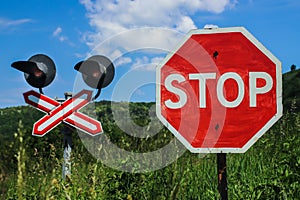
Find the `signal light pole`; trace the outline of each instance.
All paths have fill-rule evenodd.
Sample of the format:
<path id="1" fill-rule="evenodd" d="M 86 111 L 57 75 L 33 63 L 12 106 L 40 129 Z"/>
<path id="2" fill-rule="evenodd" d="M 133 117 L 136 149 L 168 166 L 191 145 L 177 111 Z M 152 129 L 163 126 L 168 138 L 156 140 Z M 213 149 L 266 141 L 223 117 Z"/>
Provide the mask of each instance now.
<path id="1" fill-rule="evenodd" d="M 71 152 L 73 147 L 72 140 L 72 133 L 74 130 L 74 128 L 66 124 L 63 124 L 61 131 L 62 132 L 64 136 L 63 141 L 63 150 L 64 148 L 63 155 L 64 161 L 62 165 L 62 177 L 64 180 L 68 179 L 66 180 L 70 179 L 71 171 Z M 65 95 L 65 99 L 56 99 L 61 103 L 70 98 L 72 98 L 73 94 L 70 92 L 65 92 L 64 95 Z"/>

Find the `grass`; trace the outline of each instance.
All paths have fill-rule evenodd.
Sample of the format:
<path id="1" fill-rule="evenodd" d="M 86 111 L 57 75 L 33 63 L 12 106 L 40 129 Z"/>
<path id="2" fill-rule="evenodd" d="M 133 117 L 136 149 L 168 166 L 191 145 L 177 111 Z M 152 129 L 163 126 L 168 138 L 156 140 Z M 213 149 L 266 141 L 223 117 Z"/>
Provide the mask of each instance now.
<path id="1" fill-rule="evenodd" d="M 217 188 L 217 177 L 216 154 L 211 154 L 204 156 L 186 151 L 179 159 L 162 169 L 156 171 L 144 173 L 131 173 L 115 170 L 98 161 L 89 154 L 78 139 L 74 136 L 75 147 L 72 153 L 72 174 L 70 179 L 62 179 L 61 169 L 62 163 L 62 148 L 55 131 L 43 138 L 24 137 L 31 134 L 30 129 L 23 128 L 23 123 L 19 123 L 15 139 L 11 140 L 7 151 L 2 150 L 5 154 L 9 154 L 9 150 L 16 149 L 15 156 L 11 158 L 16 165 L 8 164 L 11 168 L 0 182 L 2 199 L 126 199 L 130 200 L 139 199 L 164 199 L 168 200 L 177 199 L 219 199 Z M 283 116 L 281 120 L 244 154 L 227 154 L 227 167 L 229 199 L 300 199 L 300 140 L 299 136 L 300 130 L 300 114 L 293 111 L 297 108 L 291 107 L 290 111 Z M 128 148 L 132 145 L 142 151 L 150 148 L 151 140 L 133 142 L 118 129 L 114 125 L 103 125 L 117 136 L 113 139 L 119 146 Z M 171 141 L 167 132 L 163 132 L 164 137 L 157 137 L 152 143 L 161 146 L 164 142 L 159 140 Z M 6 163 L 13 162 L 8 160 L 2 160 Z M 6 167 L 0 165 L 1 169 Z"/>

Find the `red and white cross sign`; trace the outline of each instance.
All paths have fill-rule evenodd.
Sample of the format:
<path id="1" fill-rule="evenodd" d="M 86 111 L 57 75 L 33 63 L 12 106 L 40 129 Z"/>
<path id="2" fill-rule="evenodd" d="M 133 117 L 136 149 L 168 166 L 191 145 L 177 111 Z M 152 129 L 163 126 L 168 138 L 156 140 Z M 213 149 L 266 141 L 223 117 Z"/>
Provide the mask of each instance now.
<path id="1" fill-rule="evenodd" d="M 70 125 L 93 136 L 100 134 L 104 131 L 103 130 L 100 122 L 78 111 L 78 110 L 82 108 L 89 103 L 92 97 L 92 91 L 87 90 L 83 90 L 71 98 L 62 103 L 52 99 L 44 95 L 31 90 L 23 94 L 25 99 L 26 103 L 42 111 L 48 113 L 34 124 L 33 129 L 32 135 L 39 136 L 43 136 L 62 122 Z"/>

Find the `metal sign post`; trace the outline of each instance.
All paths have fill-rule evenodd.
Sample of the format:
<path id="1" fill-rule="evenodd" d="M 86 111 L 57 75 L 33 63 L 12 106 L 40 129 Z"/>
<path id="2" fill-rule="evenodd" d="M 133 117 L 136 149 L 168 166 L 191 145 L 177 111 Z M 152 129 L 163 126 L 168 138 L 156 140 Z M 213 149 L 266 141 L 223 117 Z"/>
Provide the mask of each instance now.
<path id="1" fill-rule="evenodd" d="M 226 162 L 226 153 L 218 153 L 217 156 L 217 161 L 218 179 L 218 189 L 221 199 L 222 200 L 228 200 L 228 190 L 227 183 Z"/>
<path id="2" fill-rule="evenodd" d="M 64 124 L 62 131 L 63 135 L 64 133 L 63 146 L 64 149 L 63 154 L 64 161 L 62 167 L 62 177 L 65 181 L 66 177 L 67 177 L 71 175 L 71 160 L 72 142 L 72 127 L 71 127 L 66 124 Z M 66 92 L 65 95 L 65 100 L 66 100 L 72 97 L 72 93 Z"/>
<path id="3" fill-rule="evenodd" d="M 70 176 L 71 174 L 71 160 L 72 142 L 72 132 L 71 127 L 67 126 L 69 125 L 64 125 L 64 129 L 63 127 L 62 132 L 64 135 L 63 143 L 64 145 L 64 150 L 63 155 L 64 161 L 62 167 L 62 178 L 65 180 L 67 176 Z"/>
<path id="4" fill-rule="evenodd" d="M 64 125 L 61 131 L 64 136 L 63 141 L 63 146 L 64 150 L 63 155 L 64 161 L 62 165 L 62 177 L 65 181 L 67 176 L 69 179 L 71 175 L 71 160 L 72 144 L 72 136 L 73 128 L 67 124 L 65 122 Z M 72 98 L 72 93 L 70 92 L 65 92 L 65 99 L 55 99 L 59 102 L 62 103 L 66 101 L 67 99 Z"/>

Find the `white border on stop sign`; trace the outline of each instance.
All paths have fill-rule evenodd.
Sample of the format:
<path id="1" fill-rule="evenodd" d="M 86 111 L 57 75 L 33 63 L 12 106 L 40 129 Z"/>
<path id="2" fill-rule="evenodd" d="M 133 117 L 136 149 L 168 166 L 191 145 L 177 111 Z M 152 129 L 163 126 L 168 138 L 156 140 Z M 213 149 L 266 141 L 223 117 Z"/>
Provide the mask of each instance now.
<path id="1" fill-rule="evenodd" d="M 279 120 L 282 115 L 283 110 L 282 101 L 282 75 L 281 62 L 265 47 L 248 31 L 243 27 L 231 27 L 229 28 L 223 28 L 203 29 L 199 29 L 191 30 L 183 39 L 174 50 L 167 55 L 156 67 L 156 114 L 159 119 L 175 136 L 188 150 L 194 153 L 244 153 L 266 132 Z M 199 34 L 229 33 L 232 32 L 240 32 L 258 48 L 262 52 L 276 65 L 276 92 L 277 112 L 242 148 L 194 148 L 174 127 L 162 116 L 161 111 L 160 99 L 161 99 L 160 92 L 161 94 L 160 87 L 161 87 L 160 70 L 166 63 L 181 47 L 192 35 Z"/>

